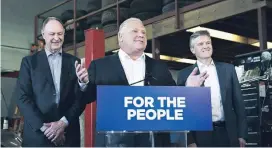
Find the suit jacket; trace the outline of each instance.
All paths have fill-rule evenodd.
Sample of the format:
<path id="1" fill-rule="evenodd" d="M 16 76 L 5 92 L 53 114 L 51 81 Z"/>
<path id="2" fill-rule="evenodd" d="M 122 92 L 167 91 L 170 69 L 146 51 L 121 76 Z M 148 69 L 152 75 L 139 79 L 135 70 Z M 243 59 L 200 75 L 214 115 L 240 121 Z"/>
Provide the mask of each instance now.
<path id="1" fill-rule="evenodd" d="M 56 94 L 52 76 L 47 57 L 47 56 L 44 50 L 31 56 L 23 57 L 16 88 L 16 100 L 19 108 L 24 118 L 23 142 L 23 146 L 34 146 L 39 147 L 54 146 L 40 130 L 44 123 L 46 123 L 60 120 L 64 115 L 70 123 L 66 129 L 66 139 L 65 146 L 80 146 L 80 134 L 79 117 L 85 108 L 85 105 L 81 101 L 82 94 L 80 90 L 75 70 L 74 64 L 76 60 L 81 61 L 77 58 L 64 52 L 62 54 L 62 61 L 60 85 L 60 101 L 58 107 L 56 103 Z"/>
<path id="2" fill-rule="evenodd" d="M 92 61 L 90 66 L 88 70 L 90 79 L 86 93 L 84 98 L 87 103 L 91 102 L 96 99 L 96 85 L 129 85 L 123 68 L 120 60 L 118 54 L 113 55 L 109 56 L 96 60 Z M 175 86 L 176 84 L 172 77 L 172 76 L 168 69 L 166 64 L 160 61 L 151 58 L 146 56 L 145 60 L 146 66 L 146 74 L 145 85 L 167 86 Z M 95 146 L 131 146 L 135 147 L 142 146 L 151 146 L 149 140 L 149 134 L 127 134 L 123 137 L 122 134 L 113 134 L 111 139 L 116 139 L 110 144 L 102 140 L 102 144 L 98 144 Z M 170 146 L 170 137 L 169 133 L 155 133 L 155 146 Z M 104 135 L 99 137 L 106 137 Z"/>
<path id="3" fill-rule="evenodd" d="M 240 86 L 234 66 L 230 64 L 218 62 L 215 62 L 215 64 L 218 76 L 221 94 L 225 120 L 226 125 L 226 129 L 228 133 L 230 141 L 232 146 L 237 146 L 238 138 L 246 138 L 247 134 L 247 123 L 244 104 L 241 93 L 241 89 Z M 197 67 L 197 64 L 190 66 L 180 71 L 180 72 L 178 76 L 177 85 L 184 86 L 188 77 L 195 67 Z M 188 144 L 195 143 L 196 141 L 195 142 L 194 132 L 189 132 L 188 137 Z M 199 70 L 198 73 L 199 75 Z"/>

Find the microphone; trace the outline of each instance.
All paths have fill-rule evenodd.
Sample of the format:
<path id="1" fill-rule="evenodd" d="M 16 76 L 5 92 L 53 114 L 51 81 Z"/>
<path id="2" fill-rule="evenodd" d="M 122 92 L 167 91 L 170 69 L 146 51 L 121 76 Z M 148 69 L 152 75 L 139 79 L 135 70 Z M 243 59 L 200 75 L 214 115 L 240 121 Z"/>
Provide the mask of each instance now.
<path id="1" fill-rule="evenodd" d="M 157 78 L 156 78 L 150 73 L 146 73 L 145 76 L 145 78 L 143 79 L 130 84 L 129 85 L 131 86 L 144 81 L 146 82 L 146 80 L 149 86 L 149 79 L 151 78 L 155 80 L 157 80 Z"/>

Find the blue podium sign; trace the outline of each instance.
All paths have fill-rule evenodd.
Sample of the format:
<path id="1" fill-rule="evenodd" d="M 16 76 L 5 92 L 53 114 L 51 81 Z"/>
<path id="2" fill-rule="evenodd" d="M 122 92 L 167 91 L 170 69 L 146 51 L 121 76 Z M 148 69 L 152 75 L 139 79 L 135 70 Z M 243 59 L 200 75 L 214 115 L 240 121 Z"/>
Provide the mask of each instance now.
<path id="1" fill-rule="evenodd" d="M 183 131 L 187 130 L 204 131 L 212 130 L 211 98 L 210 92 L 210 88 L 200 87 L 165 86 L 107 86 L 98 86 L 97 91 L 97 106 L 96 127 L 97 131 L 150 131 Z"/>

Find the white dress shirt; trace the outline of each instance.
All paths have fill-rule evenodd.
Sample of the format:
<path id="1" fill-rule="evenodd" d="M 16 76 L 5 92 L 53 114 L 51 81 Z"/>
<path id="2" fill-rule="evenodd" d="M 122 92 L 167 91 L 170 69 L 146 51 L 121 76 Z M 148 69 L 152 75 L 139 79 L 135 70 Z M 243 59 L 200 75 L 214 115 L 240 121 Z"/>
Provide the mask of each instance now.
<path id="1" fill-rule="evenodd" d="M 223 110 L 221 94 L 220 90 L 220 86 L 217 73 L 216 67 L 213 61 L 212 60 L 210 65 L 205 65 L 199 61 L 197 61 L 197 63 L 200 73 L 207 71 L 208 77 L 205 81 L 204 83 L 205 87 L 210 87 L 211 89 L 211 98 L 212 114 L 212 118 L 213 122 L 220 121 L 224 121 L 224 110 Z"/>
<path id="2" fill-rule="evenodd" d="M 145 71 L 146 67 L 145 58 L 145 54 L 143 53 L 139 58 L 135 60 L 131 59 L 127 53 L 125 53 L 121 48 L 118 53 L 119 58 L 121 62 L 123 68 L 125 72 L 125 74 L 129 84 L 131 84 L 145 79 Z M 150 139 L 152 146 L 153 148 L 154 146 L 154 136 L 152 131 L 150 131 Z M 137 83 L 131 86 L 144 86 L 144 81 Z M 137 133 L 141 133 L 140 131 L 136 131 Z"/>
<path id="3" fill-rule="evenodd" d="M 143 53 L 139 58 L 135 60 L 131 59 L 127 53 L 125 53 L 121 48 L 118 53 L 119 57 L 120 60 L 123 68 L 125 72 L 125 74 L 129 84 L 130 84 L 143 80 L 145 77 L 145 54 Z M 144 86 L 144 81 L 137 83 L 132 86 Z"/>

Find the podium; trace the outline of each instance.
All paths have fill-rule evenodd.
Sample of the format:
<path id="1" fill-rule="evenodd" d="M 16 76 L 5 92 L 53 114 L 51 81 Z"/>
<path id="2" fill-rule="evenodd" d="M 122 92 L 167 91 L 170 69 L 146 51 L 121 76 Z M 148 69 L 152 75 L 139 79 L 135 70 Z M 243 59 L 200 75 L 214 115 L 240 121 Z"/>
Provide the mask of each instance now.
<path id="1" fill-rule="evenodd" d="M 175 141 L 183 140 L 184 146 L 186 146 L 186 131 L 209 131 L 213 129 L 212 122 L 211 99 L 210 88 L 206 87 L 193 87 L 171 86 L 112 86 L 102 85 L 97 87 L 97 106 L 96 127 L 96 131 L 104 136 L 104 146 L 114 147 L 125 146 L 123 147 L 136 146 L 152 147 L 157 146 L 162 147 L 157 140 L 164 140 L 159 137 L 167 134 L 171 136 L 172 143 L 176 143 Z"/>

